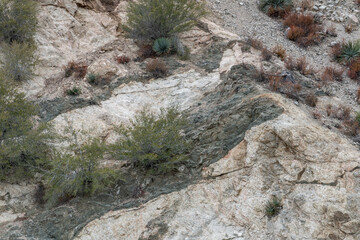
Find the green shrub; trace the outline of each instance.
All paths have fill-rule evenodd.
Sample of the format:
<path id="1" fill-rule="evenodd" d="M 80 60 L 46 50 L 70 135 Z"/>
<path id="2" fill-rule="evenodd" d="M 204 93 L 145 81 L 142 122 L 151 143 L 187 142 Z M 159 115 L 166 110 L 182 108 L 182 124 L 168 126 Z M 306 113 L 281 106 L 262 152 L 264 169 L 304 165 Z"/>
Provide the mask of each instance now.
<path id="1" fill-rule="evenodd" d="M 171 49 L 171 44 L 172 46 L 171 40 L 167 38 L 159 38 L 154 41 L 153 48 L 154 52 L 155 52 L 160 55 L 163 54 L 169 53 Z"/>
<path id="2" fill-rule="evenodd" d="M 77 87 L 73 87 L 73 88 L 66 90 L 66 94 L 70 96 L 77 96 L 81 94 L 81 89 Z"/>
<path id="3" fill-rule="evenodd" d="M 0 38 L 8 43 L 19 42 L 17 43 L 33 42 L 33 38 L 35 34 L 37 26 L 37 20 L 36 16 L 37 14 L 37 10 L 36 3 L 31 0 L 0 0 Z"/>
<path id="4" fill-rule="evenodd" d="M 144 110 L 132 120 L 129 127 L 119 126 L 118 131 L 121 137 L 112 147 L 114 157 L 119 160 L 130 160 L 133 167 L 144 171 L 150 174 L 156 174 L 167 173 L 175 170 L 176 167 L 187 159 L 187 153 L 189 149 L 189 142 L 182 136 L 181 131 L 187 123 L 184 117 L 174 108 L 166 109 L 162 109 L 160 115 L 157 116 Z"/>
<path id="5" fill-rule="evenodd" d="M 350 62 L 360 57 L 360 40 L 356 40 L 358 41 L 349 41 L 345 43 L 342 44 L 341 48 L 341 52 L 339 58 L 339 59 L 343 61 Z"/>
<path id="6" fill-rule="evenodd" d="M 280 201 L 276 196 L 272 197 L 272 200 L 268 201 L 265 208 L 265 212 L 266 216 L 270 217 L 274 217 L 275 216 L 279 213 L 282 208 L 282 206 Z"/>
<path id="7" fill-rule="evenodd" d="M 164 37 L 168 38 L 177 34 L 191 29 L 195 25 L 198 20 L 206 14 L 205 8 L 205 4 L 194 0 L 141 0 L 137 2 L 130 2 L 127 12 L 128 12 L 128 22 L 122 27 L 132 39 L 149 40 L 153 41 L 159 38 Z"/>
<path id="8" fill-rule="evenodd" d="M 0 159 L 0 180 L 12 181 L 31 176 L 36 168 L 46 165 L 46 159 L 51 149 L 48 144 L 49 140 L 52 139 L 52 134 L 47 124 L 37 124 L 34 119 L 37 109 L 34 105 L 26 100 L 23 94 L 17 92 L 12 82 L 6 81 L 4 77 L 0 75 Z"/>
<path id="9" fill-rule="evenodd" d="M 35 48 L 34 45 L 27 43 L 21 43 L 13 42 L 11 45 L 5 44 L 2 45 L 2 49 L 4 54 L 4 65 L 2 69 L 7 79 L 11 79 L 20 82 L 26 81 L 32 78 L 33 74 L 33 70 L 35 65 L 36 59 L 34 55 Z"/>
<path id="10" fill-rule="evenodd" d="M 97 139 L 89 139 L 82 144 L 78 142 L 77 132 L 73 131 L 70 145 L 65 152 L 56 154 L 51 161 L 51 168 L 46 175 L 46 189 L 45 198 L 50 206 L 57 204 L 77 196 L 89 196 L 109 186 L 115 182 L 117 178 L 114 170 L 106 168 L 101 168 L 99 165 L 104 156 L 106 149 L 105 145 Z"/>

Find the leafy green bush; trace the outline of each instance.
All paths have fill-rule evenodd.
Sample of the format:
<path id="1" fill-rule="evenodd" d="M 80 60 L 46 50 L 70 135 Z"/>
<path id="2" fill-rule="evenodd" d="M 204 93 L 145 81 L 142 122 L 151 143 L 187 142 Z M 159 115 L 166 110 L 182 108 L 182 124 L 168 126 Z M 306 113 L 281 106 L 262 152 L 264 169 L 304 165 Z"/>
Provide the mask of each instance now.
<path id="1" fill-rule="evenodd" d="M 105 145 L 97 139 L 89 139 L 82 144 L 78 143 L 77 133 L 73 130 L 70 146 L 67 148 L 65 153 L 57 153 L 51 161 L 51 168 L 46 175 L 46 192 L 45 197 L 49 206 L 51 206 L 77 196 L 89 196 L 98 191 L 102 190 L 106 187 L 114 183 L 116 179 L 115 171 L 107 168 L 101 168 L 99 165 L 104 156 L 106 149 Z"/>
<path id="2" fill-rule="evenodd" d="M 129 37 L 141 40 L 149 40 L 153 41 L 159 38 L 164 37 L 168 38 L 177 34 L 191 29 L 195 25 L 198 20 L 206 14 L 204 3 L 200 3 L 195 0 L 142 0 L 135 2 L 130 2 L 127 12 L 128 12 L 128 22 L 122 28 L 128 33 Z"/>
<path id="3" fill-rule="evenodd" d="M 16 81 L 21 82 L 31 79 L 33 75 L 33 69 L 35 65 L 36 59 L 34 55 L 35 48 L 34 45 L 27 43 L 21 43 L 13 42 L 11 45 L 5 44 L 2 45 L 4 56 L 4 65 L 2 69 L 7 79 L 11 79 Z"/>
<path id="4" fill-rule="evenodd" d="M 31 0 L 0 0 L 0 38 L 8 43 L 19 42 L 17 43 L 33 42 L 33 38 L 36 31 L 37 25 L 37 20 L 36 16 L 37 10 L 36 3 Z"/>
<path id="5" fill-rule="evenodd" d="M 37 112 L 37 108 L 25 99 L 24 94 L 18 93 L 11 82 L 5 80 L 4 76 L 0 75 L 0 161 L 0 180 L 10 181 L 29 176 L 34 172 L 35 168 L 46 165 L 46 159 L 51 149 L 48 144 L 49 140 L 52 139 L 51 132 L 46 124 L 37 124 L 33 118 Z"/>
<path id="6" fill-rule="evenodd" d="M 161 55 L 161 54 L 165 54 L 170 52 L 172 44 L 170 39 L 166 38 L 159 38 L 154 41 L 153 48 L 154 52 Z"/>
<path id="7" fill-rule="evenodd" d="M 189 147 L 189 142 L 182 136 L 181 131 L 187 123 L 184 117 L 174 108 L 166 109 L 162 109 L 160 115 L 157 116 L 144 110 L 132 120 L 129 127 L 122 126 L 117 129 L 121 137 L 112 147 L 114 157 L 119 160 L 130 160 L 133 166 L 150 174 L 154 174 L 167 173 L 173 171 L 178 165 L 180 163 L 186 160 Z"/>

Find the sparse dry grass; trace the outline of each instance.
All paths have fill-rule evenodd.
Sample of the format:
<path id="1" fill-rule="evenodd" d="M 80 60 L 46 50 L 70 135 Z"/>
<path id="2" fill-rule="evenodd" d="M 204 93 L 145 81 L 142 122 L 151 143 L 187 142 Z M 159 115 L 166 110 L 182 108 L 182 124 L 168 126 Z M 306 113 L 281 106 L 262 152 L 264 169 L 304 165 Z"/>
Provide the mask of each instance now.
<path id="1" fill-rule="evenodd" d="M 273 53 L 277 56 L 283 61 L 285 60 L 286 56 L 287 56 L 286 51 L 283 46 L 279 45 L 276 45 L 273 49 Z"/>

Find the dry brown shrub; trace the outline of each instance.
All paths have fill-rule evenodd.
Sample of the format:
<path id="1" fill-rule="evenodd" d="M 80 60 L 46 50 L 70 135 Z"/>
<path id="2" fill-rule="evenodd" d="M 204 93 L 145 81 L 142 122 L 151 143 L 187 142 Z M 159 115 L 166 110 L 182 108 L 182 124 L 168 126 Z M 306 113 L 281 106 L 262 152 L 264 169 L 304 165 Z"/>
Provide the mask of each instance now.
<path id="1" fill-rule="evenodd" d="M 164 62 L 158 59 L 152 59 L 146 66 L 146 70 L 154 76 L 152 77 L 156 77 L 156 78 L 165 76 L 167 73 L 167 68 Z"/>
<path id="2" fill-rule="evenodd" d="M 272 54 L 268 49 L 264 48 L 262 50 L 262 56 L 263 60 L 268 61 L 270 61 L 272 57 Z"/>
<path id="3" fill-rule="evenodd" d="M 321 75 L 320 79 L 324 82 L 331 81 L 343 81 L 343 79 L 342 75 L 344 71 L 343 69 L 336 69 L 335 67 L 329 66 L 327 67 L 326 67 Z"/>
<path id="4" fill-rule="evenodd" d="M 348 74 L 349 77 L 354 80 L 360 80 L 360 58 L 359 58 L 356 60 L 351 62 L 349 67 Z"/>
<path id="5" fill-rule="evenodd" d="M 86 65 L 82 65 L 73 61 L 70 61 L 67 66 L 64 67 L 65 73 L 65 77 L 69 77 L 73 75 L 73 73 L 76 78 L 84 78 L 86 75 L 88 66 Z"/>
<path id="6" fill-rule="evenodd" d="M 120 64 L 125 64 L 130 62 L 131 61 L 129 57 L 122 55 L 123 56 L 119 56 L 114 59 Z"/>
<path id="7" fill-rule="evenodd" d="M 250 37 L 247 39 L 247 43 L 252 47 L 258 50 L 262 50 L 264 47 L 263 43 L 260 40 Z"/>
<path id="8" fill-rule="evenodd" d="M 286 50 L 280 45 L 276 45 L 273 49 L 273 53 L 277 56 L 283 61 L 285 60 L 286 56 Z"/>
<path id="9" fill-rule="evenodd" d="M 311 93 L 307 95 L 305 99 L 305 103 L 310 106 L 313 107 L 315 107 L 318 101 L 318 98 L 312 93 Z"/>

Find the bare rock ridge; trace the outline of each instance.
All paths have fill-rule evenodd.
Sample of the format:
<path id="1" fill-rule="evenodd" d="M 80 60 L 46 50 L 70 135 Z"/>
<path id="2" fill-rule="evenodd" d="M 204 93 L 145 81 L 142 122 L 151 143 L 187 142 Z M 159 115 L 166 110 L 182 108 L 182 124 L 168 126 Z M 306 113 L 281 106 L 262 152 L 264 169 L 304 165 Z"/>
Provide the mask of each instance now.
<path id="1" fill-rule="evenodd" d="M 35 79 L 24 86 L 29 99 L 39 103 L 43 120 L 52 122 L 59 131 L 71 125 L 75 129 L 87 130 L 93 135 L 110 142 L 116 138 L 113 129 L 116 124 L 129 122 L 137 112 L 146 107 L 155 112 L 162 108 L 176 105 L 187 115 L 191 124 L 184 132 L 194 145 L 189 163 L 179 168 L 179 173 L 168 177 L 129 176 L 129 180 L 116 188 L 112 194 L 102 194 L 87 198 L 75 198 L 64 204 L 47 210 L 34 202 L 39 189 L 36 182 L 16 184 L 0 184 L 0 239 L 66 239 L 89 240 L 93 239 L 150 240 L 164 239 L 218 240 L 307 239 L 360 240 L 360 149 L 342 135 L 323 126 L 300 104 L 270 91 L 256 79 L 260 68 L 283 70 L 285 65 L 277 58 L 265 63 L 260 52 L 241 41 L 239 36 L 222 28 L 215 18 L 205 19 L 195 29 L 183 34 L 180 39 L 192 50 L 190 61 L 182 61 L 174 56 L 162 57 L 169 68 L 169 75 L 155 80 L 145 70 L 145 61 L 132 61 L 126 65 L 117 64 L 114 58 L 122 54 L 136 60 L 138 47 L 131 39 L 125 38 L 118 24 L 125 19 L 126 0 L 37 0 L 40 4 L 39 18 L 40 26 L 36 38 L 40 61 Z M 88 65 L 88 72 L 100 74 L 109 77 L 109 84 L 102 86 L 91 86 L 85 78 L 64 77 L 64 67 L 70 60 Z M 271 218 L 265 215 L 266 204 L 274 197 L 278 198 L 281 205 L 279 213 Z M 82 89 L 81 97 L 67 97 L 63 91 L 75 85 Z M 138 194 L 140 185 L 142 194 Z"/>

